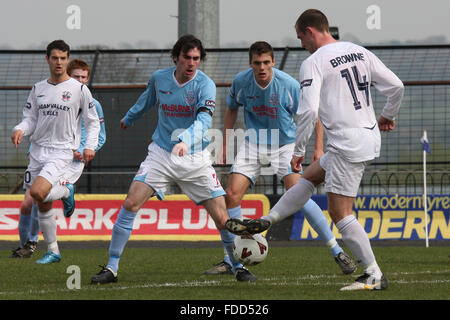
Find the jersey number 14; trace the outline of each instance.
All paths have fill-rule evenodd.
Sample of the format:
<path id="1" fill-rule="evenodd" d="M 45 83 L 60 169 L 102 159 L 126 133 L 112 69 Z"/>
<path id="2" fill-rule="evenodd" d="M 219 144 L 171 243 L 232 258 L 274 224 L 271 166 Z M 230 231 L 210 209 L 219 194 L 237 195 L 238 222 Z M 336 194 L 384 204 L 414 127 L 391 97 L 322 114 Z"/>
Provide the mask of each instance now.
<path id="1" fill-rule="evenodd" d="M 369 83 L 370 82 L 366 81 L 367 77 L 366 75 L 362 76 L 362 81 L 360 81 L 360 76 L 357 67 L 353 66 L 351 69 L 354 77 L 353 81 L 352 76 L 348 68 L 341 70 L 341 75 L 346 81 L 350 90 L 353 99 L 355 110 L 361 109 L 361 103 L 358 99 L 356 92 L 354 83 L 356 83 L 356 86 L 359 91 L 363 91 L 365 93 L 366 101 L 367 106 L 369 106 Z"/>

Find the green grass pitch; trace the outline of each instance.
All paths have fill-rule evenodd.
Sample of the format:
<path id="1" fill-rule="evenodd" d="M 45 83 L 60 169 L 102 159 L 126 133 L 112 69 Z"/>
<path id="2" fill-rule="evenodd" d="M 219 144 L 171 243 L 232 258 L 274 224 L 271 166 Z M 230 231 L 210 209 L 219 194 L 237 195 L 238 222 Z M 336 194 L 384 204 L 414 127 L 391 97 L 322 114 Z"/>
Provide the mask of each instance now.
<path id="1" fill-rule="evenodd" d="M 374 292 L 339 292 L 341 287 L 352 282 L 355 277 L 361 274 L 360 268 L 353 276 L 344 276 L 325 247 L 297 246 L 271 246 L 270 247 L 268 257 L 263 263 L 248 268 L 260 279 L 254 283 L 238 283 L 233 276 L 203 276 L 202 272 L 221 260 L 222 249 L 218 247 L 188 247 L 172 248 L 152 247 L 150 242 L 147 248 L 130 247 L 125 249 L 121 259 L 118 282 L 114 284 L 100 285 L 90 285 L 90 277 L 99 271 L 98 264 L 105 264 L 109 258 L 107 249 L 91 249 L 87 243 L 84 249 L 61 249 L 62 259 L 59 263 L 48 265 L 39 265 L 34 262 L 41 257 L 44 252 L 41 247 L 30 259 L 9 259 L 9 250 L 0 250 L 0 299 L 91 300 L 115 299 L 126 300 L 258 300 L 393 300 L 450 300 L 450 251 L 448 246 L 429 247 L 399 246 L 377 246 L 373 248 L 379 264 L 387 277 L 389 286 L 387 290 Z M 79 267 L 81 278 L 80 289 L 68 289 L 68 280 L 73 274 L 68 272 L 68 267 L 74 265 Z"/>

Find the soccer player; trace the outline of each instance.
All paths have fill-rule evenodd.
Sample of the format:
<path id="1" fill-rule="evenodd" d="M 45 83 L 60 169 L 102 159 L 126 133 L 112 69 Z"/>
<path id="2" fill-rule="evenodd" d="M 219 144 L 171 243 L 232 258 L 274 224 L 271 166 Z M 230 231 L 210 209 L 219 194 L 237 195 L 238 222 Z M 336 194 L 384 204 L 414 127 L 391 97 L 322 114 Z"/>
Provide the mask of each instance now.
<path id="1" fill-rule="evenodd" d="M 19 229 L 20 244 L 19 248 L 15 249 L 10 257 L 13 258 L 29 258 L 34 252 L 37 246 L 39 231 L 39 221 L 37 211 L 37 205 L 33 204 L 32 198 L 29 190 L 26 190 L 24 198 L 21 206 L 18 230 Z M 74 158 L 72 163 L 66 170 L 59 183 L 63 185 L 68 183 L 75 184 L 83 172 L 85 163 L 81 160 L 87 136 L 84 126 L 84 121 L 81 117 L 81 140 L 80 147 L 74 153 Z M 69 62 L 67 69 L 67 74 L 81 83 L 86 85 L 88 83 L 90 74 L 90 67 L 86 62 L 80 59 L 74 59 Z M 106 141 L 106 133 L 102 107 L 96 99 L 93 99 L 100 122 L 100 130 L 98 138 L 98 144 L 95 153 L 101 148 Z M 67 213 L 69 218 L 73 211 Z"/>
<path id="2" fill-rule="evenodd" d="M 225 136 L 223 150 L 225 164 L 226 156 L 227 131 L 233 128 L 240 107 L 244 107 L 244 117 L 247 130 L 246 138 L 241 146 L 231 170 L 229 184 L 226 190 L 226 200 L 227 210 L 230 218 L 241 218 L 241 201 L 248 188 L 254 185 L 256 178 L 260 175 L 262 170 L 269 171 L 262 165 L 271 164 L 270 171 L 265 174 L 276 174 L 288 190 L 300 180 L 300 173 L 291 171 L 290 162 L 295 144 L 296 127 L 294 117 L 297 111 L 300 94 L 300 83 L 285 72 L 274 68 L 275 62 L 273 49 L 269 43 L 263 41 L 259 41 L 252 44 L 249 50 L 249 60 L 250 68 L 236 75 L 227 98 L 227 107 L 224 123 Z M 344 274 L 352 274 L 356 269 L 356 265 L 338 244 L 321 209 L 311 198 L 306 203 L 302 210 L 307 220 L 323 241 L 328 245 L 335 260 L 341 268 Z M 225 250 L 224 260 L 205 272 L 205 274 L 219 274 L 228 273 L 231 268 L 230 259 Z M 316 142 L 313 160 L 323 154 L 323 130 L 318 121 L 316 128 Z"/>
<path id="3" fill-rule="evenodd" d="M 318 10 L 310 9 L 302 13 L 296 23 L 296 31 L 303 47 L 312 54 L 302 64 L 300 70 L 301 93 L 298 114 L 296 146 L 291 162 L 292 170 L 299 170 L 305 154 L 305 147 L 313 130 L 318 116 L 319 116 L 327 136 L 327 153 L 308 167 L 297 184 L 286 192 L 266 218 L 273 224 L 296 212 L 311 196 L 316 186 L 323 181 L 327 193 L 329 214 L 342 236 L 343 242 L 351 251 L 365 272 L 354 282 L 340 290 L 381 290 L 387 288 L 387 281 L 376 261 L 367 233 L 352 213 L 352 209 L 361 179 L 368 162 L 379 156 L 381 143 L 380 131 L 392 131 L 395 127 L 395 118 L 398 113 L 404 92 L 404 86 L 400 79 L 390 70 L 370 51 L 353 43 L 337 41 L 330 35 L 328 21 L 325 15 Z M 388 98 L 377 122 L 370 92 L 371 85 Z M 231 227 L 245 229 L 245 226 L 230 222 Z"/>
<path id="4" fill-rule="evenodd" d="M 176 182 L 185 194 L 196 203 L 203 205 L 214 221 L 221 234 L 222 242 L 232 257 L 232 234 L 226 230 L 225 224 L 228 219 L 224 197 L 225 193 L 218 180 L 207 149 L 209 138 L 205 133 L 211 126 L 216 96 L 216 87 L 213 81 L 197 67 L 205 59 L 206 53 L 200 40 L 191 35 L 184 35 L 176 42 L 172 49 L 171 54 L 175 67 L 154 71 L 146 89 L 120 122 L 121 128 L 126 129 L 133 125 L 143 114 L 156 105 L 158 109 L 158 124 L 148 148 L 148 155 L 142 163 L 131 185 L 113 228 L 109 252 L 109 261 L 98 274 L 91 277 L 91 284 L 116 282 L 120 257 L 131 234 L 137 212 L 152 195 L 162 200 L 171 182 Z M 232 258 L 233 271 L 238 281 L 255 281 L 257 277 Z M 268 224 L 263 221 L 253 221 L 256 227 L 261 223 Z"/>
<path id="5" fill-rule="evenodd" d="M 86 164 L 83 160 L 83 154 L 86 144 L 87 134 L 83 118 L 81 118 L 81 140 L 80 145 L 76 151 L 74 151 L 74 160 L 63 176 L 60 182 L 62 184 L 75 184 L 78 180 L 82 173 Z M 70 61 L 67 68 L 67 72 L 69 76 L 77 80 L 84 85 L 88 85 L 90 74 L 90 66 L 83 60 L 79 59 L 75 59 Z M 104 119 L 103 110 L 98 100 L 92 98 L 92 100 L 95 105 L 96 110 L 100 123 L 100 129 L 98 137 L 98 144 L 95 150 L 96 154 L 106 141 L 106 133 Z M 65 216 L 70 217 L 73 211 Z"/>
<path id="6" fill-rule="evenodd" d="M 30 153 L 30 162 L 25 173 L 24 181 L 26 188 L 30 188 L 30 194 L 38 207 L 39 223 L 47 247 L 47 251 L 42 258 L 35 262 L 42 264 L 59 262 L 61 258 L 57 242 L 55 213 L 52 209 L 53 201 L 61 199 L 64 205 L 64 215 L 69 216 L 75 208 L 73 184 L 60 185 L 60 181 L 73 159 L 73 152 L 78 147 L 80 142 L 79 117 L 83 117 L 87 134 L 85 148 L 83 152 L 83 161 L 87 163 L 94 158 L 100 129 L 100 123 L 90 91 L 85 85 L 70 77 L 66 72 L 66 68 L 69 61 L 70 47 L 62 40 L 56 40 L 47 45 L 46 58 L 49 67 L 50 77 L 35 84 L 30 93 L 26 104 L 23 109 L 23 121 L 14 127 L 11 139 L 16 148 L 24 136 L 30 136 L 32 147 Z"/>

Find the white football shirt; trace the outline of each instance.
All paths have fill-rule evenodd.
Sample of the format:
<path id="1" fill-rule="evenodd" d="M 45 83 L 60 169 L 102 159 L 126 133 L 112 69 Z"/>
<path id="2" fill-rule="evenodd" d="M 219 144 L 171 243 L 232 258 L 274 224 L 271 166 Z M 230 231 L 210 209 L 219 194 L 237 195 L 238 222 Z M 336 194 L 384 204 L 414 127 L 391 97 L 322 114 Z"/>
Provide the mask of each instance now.
<path id="1" fill-rule="evenodd" d="M 87 87 L 71 77 L 70 79 L 56 85 L 48 83 L 47 79 L 39 82 L 34 85 L 30 93 L 26 104 L 23 109 L 23 121 L 14 127 L 13 131 L 18 129 L 22 130 L 24 136 L 31 135 L 30 140 L 33 144 L 61 149 L 69 149 L 76 150 L 80 144 L 80 140 L 81 124 L 80 117 L 83 117 L 87 136 L 85 146 L 88 149 L 95 150 L 98 143 L 98 137 L 100 130 L 100 122 L 91 93 Z"/>
<path id="2" fill-rule="evenodd" d="M 379 156 L 381 143 L 381 138 L 370 92 L 370 86 L 373 85 L 379 92 L 387 97 L 387 101 L 380 115 L 392 121 L 398 113 L 404 90 L 402 81 L 390 70 L 370 51 L 353 43 L 340 41 L 322 46 L 302 63 L 300 70 L 301 93 L 297 113 L 297 134 L 296 146 L 294 154 L 298 156 L 304 156 L 306 146 L 313 131 L 318 115 L 327 135 L 327 149 L 338 152 L 346 159 L 351 162 L 358 162 L 371 160 Z"/>

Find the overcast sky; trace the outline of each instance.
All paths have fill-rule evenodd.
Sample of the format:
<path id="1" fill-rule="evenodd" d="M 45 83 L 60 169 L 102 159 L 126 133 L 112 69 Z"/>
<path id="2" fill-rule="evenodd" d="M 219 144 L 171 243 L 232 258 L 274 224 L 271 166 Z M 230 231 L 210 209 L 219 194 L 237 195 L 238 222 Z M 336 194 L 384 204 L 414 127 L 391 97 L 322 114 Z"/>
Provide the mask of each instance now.
<path id="1" fill-rule="evenodd" d="M 52 40 L 61 38 L 67 41 L 72 47 L 102 45 L 113 49 L 128 48 L 170 48 L 178 37 L 177 30 L 178 0 L 134 0 L 120 1 L 98 0 L 58 0 L 20 1 L 2 0 L 2 8 L 0 12 L 0 49 L 42 49 Z M 323 11 L 328 17 L 331 25 L 339 27 L 341 39 L 354 41 L 364 44 L 406 44 L 410 43 L 443 44 L 450 44 L 450 1 L 446 0 L 315 0 L 313 6 Z M 274 46 L 298 45 L 293 26 L 299 14 L 313 5 L 311 1 L 289 0 L 220 0 L 220 47 L 238 46 L 245 47 L 257 40 L 266 40 Z M 73 4 L 80 9 L 78 26 L 74 27 L 73 15 L 67 11 Z M 67 25 L 68 20 L 71 24 L 71 30 Z"/>

